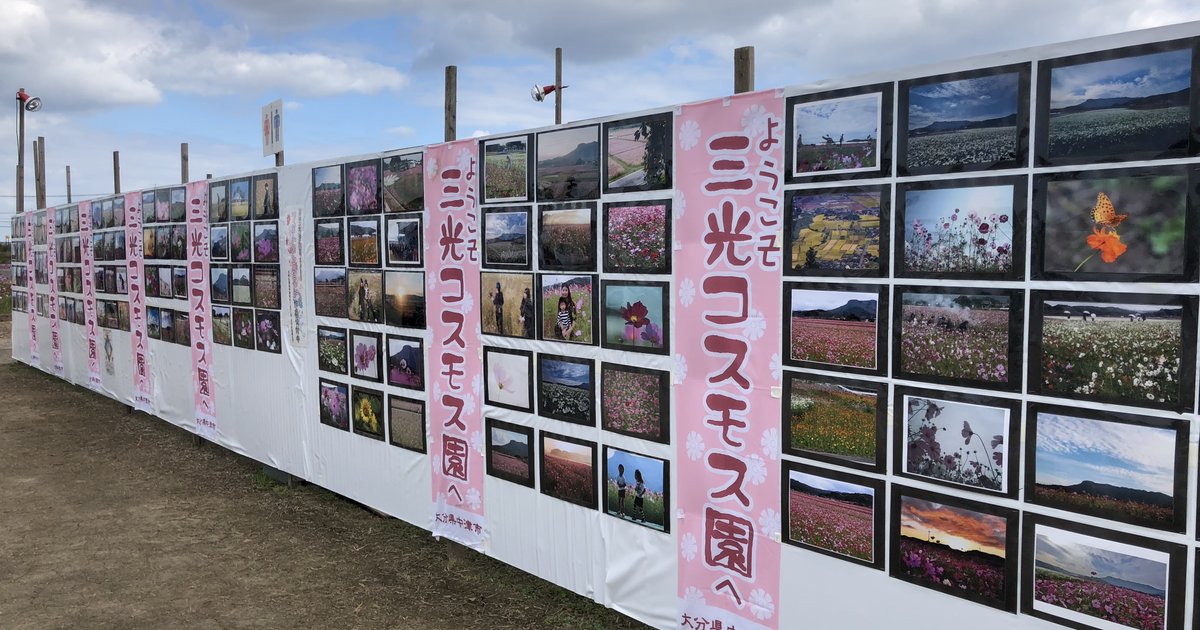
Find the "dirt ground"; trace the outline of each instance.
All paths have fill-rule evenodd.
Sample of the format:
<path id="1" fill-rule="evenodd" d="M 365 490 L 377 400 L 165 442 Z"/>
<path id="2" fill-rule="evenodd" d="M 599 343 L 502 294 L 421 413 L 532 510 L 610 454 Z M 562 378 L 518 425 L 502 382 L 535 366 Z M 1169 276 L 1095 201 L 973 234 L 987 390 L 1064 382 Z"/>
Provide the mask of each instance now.
<path id="1" fill-rule="evenodd" d="M 9 360 L 9 322 L 0 322 L 0 627 L 9 630 L 32 628 L 402 628 L 406 629 L 637 628 L 645 626 L 551 584 L 468 550 L 449 550 L 423 530 L 374 513 L 315 486 L 283 487 L 262 474 L 261 466 L 210 444 L 194 447 L 191 435 L 149 415 L 126 413 L 125 406 Z"/>

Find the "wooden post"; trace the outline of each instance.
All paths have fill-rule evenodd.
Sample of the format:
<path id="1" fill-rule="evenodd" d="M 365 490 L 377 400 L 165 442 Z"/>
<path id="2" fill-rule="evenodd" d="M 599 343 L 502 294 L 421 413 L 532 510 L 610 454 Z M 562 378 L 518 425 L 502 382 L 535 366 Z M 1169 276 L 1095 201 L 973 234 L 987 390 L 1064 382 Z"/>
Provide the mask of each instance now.
<path id="1" fill-rule="evenodd" d="M 205 177 L 206 177 L 206 179 L 210 180 L 212 179 L 212 175 L 211 173 L 207 173 Z"/>
<path id="2" fill-rule="evenodd" d="M 555 125 L 562 125 L 562 47 L 556 47 L 555 53 Z"/>
<path id="3" fill-rule="evenodd" d="M 735 49 L 734 54 L 734 93 L 738 94 L 753 91 L 755 83 L 755 72 L 754 49 L 753 45 Z"/>
<path id="4" fill-rule="evenodd" d="M 36 141 L 35 146 L 35 189 L 37 208 L 41 209 L 46 207 L 46 192 L 45 153 L 45 141 L 44 137 L 39 136 Z"/>
<path id="5" fill-rule="evenodd" d="M 280 150 L 282 151 L 275 153 L 275 166 L 280 167 L 284 166 L 284 151 Z"/>
<path id="6" fill-rule="evenodd" d="M 66 176 L 66 196 L 68 204 L 72 203 L 72 196 L 71 173 L 71 169 L 69 165 L 65 166 Z"/>
<path id="7" fill-rule="evenodd" d="M 17 108 L 18 110 L 18 150 L 16 172 L 16 212 L 19 214 L 24 212 L 24 157 L 25 149 L 24 145 L 25 139 L 25 110 L 22 103 L 18 100 Z M 23 88 L 19 88 L 18 94 L 24 91 Z"/>
<path id="8" fill-rule="evenodd" d="M 181 158 L 181 183 L 186 184 L 189 180 L 189 166 L 188 143 L 184 142 L 180 144 Z"/>
<path id="9" fill-rule="evenodd" d="M 113 150 L 113 172 L 114 194 L 118 194 L 121 192 L 120 175 L 119 151 Z"/>
<path id="10" fill-rule="evenodd" d="M 444 141 L 448 142 L 456 140 L 456 121 L 457 99 L 457 67 L 453 65 L 445 66 L 445 104 L 444 119 L 445 123 L 444 132 Z"/>

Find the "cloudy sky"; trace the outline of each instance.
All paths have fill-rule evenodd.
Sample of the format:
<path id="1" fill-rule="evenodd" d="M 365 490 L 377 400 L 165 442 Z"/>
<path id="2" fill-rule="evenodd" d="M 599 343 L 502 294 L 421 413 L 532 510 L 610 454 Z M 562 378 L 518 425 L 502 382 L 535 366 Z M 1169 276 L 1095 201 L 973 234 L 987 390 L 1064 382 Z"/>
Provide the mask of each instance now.
<path id="1" fill-rule="evenodd" d="M 647 0 L 643 2 L 529 0 L 521 3 L 454 0 L 439 3 L 397 0 L 0 0 L 0 71 L 10 95 L 20 87 L 44 99 L 45 108 L 27 118 L 27 139 L 46 136 L 49 204 L 64 202 L 64 166 L 71 165 L 76 198 L 111 193 L 111 151 L 121 150 L 122 184 L 126 191 L 178 182 L 179 142 L 189 142 L 191 176 L 224 175 L 274 165 L 259 145 L 260 106 L 282 97 L 288 164 L 441 141 L 443 67 L 458 65 L 458 137 L 539 127 L 553 121 L 553 103 L 533 103 L 529 86 L 553 82 L 553 48 L 564 47 L 564 119 L 568 121 L 726 95 L 732 89 L 732 49 L 744 45 L 756 46 L 757 87 L 783 86 L 1200 19 L 1200 5 L 1186 0 L 1014 0 L 1000 4 L 975 0 L 803 0 L 792 2 L 690 0 Z M 14 206 L 15 114 L 11 105 L 0 116 L 9 149 L 0 177 L 0 238 L 4 238 Z M 27 191 L 32 206 L 32 161 L 27 159 Z"/>

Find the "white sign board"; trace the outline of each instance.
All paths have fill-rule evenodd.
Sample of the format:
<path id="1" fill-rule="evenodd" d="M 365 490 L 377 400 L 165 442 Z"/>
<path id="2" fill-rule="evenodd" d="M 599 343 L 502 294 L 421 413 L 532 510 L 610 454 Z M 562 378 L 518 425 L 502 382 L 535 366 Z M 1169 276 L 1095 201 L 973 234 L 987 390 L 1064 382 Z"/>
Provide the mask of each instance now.
<path id="1" fill-rule="evenodd" d="M 269 156 L 283 151 L 283 137 L 282 116 L 283 104 L 282 99 L 278 99 L 262 107 L 262 136 L 263 156 Z"/>

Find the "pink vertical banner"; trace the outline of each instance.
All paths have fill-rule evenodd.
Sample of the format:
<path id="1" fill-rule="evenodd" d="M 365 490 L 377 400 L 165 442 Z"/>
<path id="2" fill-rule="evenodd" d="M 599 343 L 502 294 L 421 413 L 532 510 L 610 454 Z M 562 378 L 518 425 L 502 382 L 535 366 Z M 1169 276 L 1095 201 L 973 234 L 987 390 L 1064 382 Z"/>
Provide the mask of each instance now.
<path id="1" fill-rule="evenodd" d="M 36 365 L 40 363 L 40 352 L 37 327 L 38 312 L 36 299 L 37 291 L 35 269 L 34 234 L 35 213 L 27 213 L 25 217 L 25 234 L 26 268 L 28 295 L 28 302 L 27 309 L 30 344 L 30 363 Z"/>
<path id="2" fill-rule="evenodd" d="M 480 318 L 473 311 L 479 295 L 480 260 L 478 248 L 478 182 L 476 158 L 477 141 L 466 140 L 429 147 L 424 154 L 426 219 L 425 226 L 427 296 L 430 336 L 428 356 L 432 383 L 428 415 L 434 503 L 433 533 L 479 549 L 487 535 L 483 503 L 485 461 L 479 445 L 483 443 L 481 345 Z"/>
<path id="3" fill-rule="evenodd" d="M 64 374 L 64 367 L 60 333 L 58 288 L 57 275 L 56 208 L 49 208 L 45 210 L 46 219 L 47 241 L 48 303 L 48 312 L 50 323 L 53 373 L 61 378 Z"/>
<path id="4" fill-rule="evenodd" d="M 130 311 L 130 324 L 131 340 L 134 362 L 133 379 L 134 377 L 133 405 L 136 409 L 147 412 L 152 412 L 152 385 L 149 365 L 147 324 L 144 271 L 142 220 L 141 202 L 142 196 L 140 192 L 125 193 L 126 231 L 126 257 Z"/>
<path id="5" fill-rule="evenodd" d="M 780 595 L 779 399 L 773 395 L 780 383 L 782 280 L 781 248 L 784 99 L 774 91 L 763 91 L 682 106 L 675 117 L 676 210 L 675 323 L 679 350 L 676 375 L 678 506 L 683 513 L 679 536 L 679 628 L 777 629 Z"/>
<path id="6" fill-rule="evenodd" d="M 96 287 L 94 277 L 94 252 L 92 244 L 92 230 L 91 201 L 82 201 L 79 206 L 81 257 L 83 280 L 82 284 L 84 309 L 85 331 L 87 342 L 88 368 L 88 384 L 89 388 L 99 391 L 103 388 L 100 369 L 97 316 Z"/>
<path id="7" fill-rule="evenodd" d="M 209 437 L 215 437 L 217 428 L 215 401 L 210 372 L 212 361 L 210 274 L 210 253 L 208 221 L 208 181 L 187 183 L 187 223 L 188 261 L 187 282 L 191 329 L 191 341 L 193 364 L 194 418 L 197 433 Z"/>

